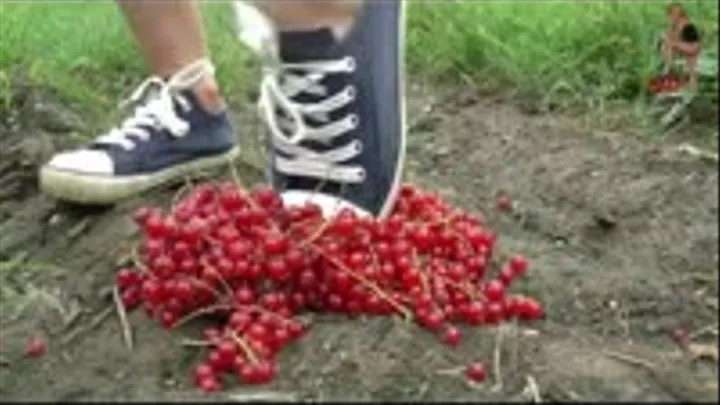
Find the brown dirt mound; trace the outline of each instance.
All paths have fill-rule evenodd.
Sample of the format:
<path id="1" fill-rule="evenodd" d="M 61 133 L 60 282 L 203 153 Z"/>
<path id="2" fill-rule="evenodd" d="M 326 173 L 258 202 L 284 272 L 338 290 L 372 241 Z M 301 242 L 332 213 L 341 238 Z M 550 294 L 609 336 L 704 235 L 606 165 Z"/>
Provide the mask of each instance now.
<path id="1" fill-rule="evenodd" d="M 308 337 L 282 355 L 278 381 L 254 394 L 278 399 L 435 400 L 573 400 L 711 400 L 718 397 L 716 360 L 693 359 L 668 339 L 667 330 L 680 326 L 689 330 L 717 331 L 718 167 L 677 152 L 671 145 L 653 144 L 624 134 L 595 131 L 577 120 L 544 114 L 527 115 L 503 98 L 469 96 L 453 88 L 441 90 L 418 87 L 412 99 L 412 126 L 407 179 L 437 190 L 464 208 L 485 212 L 499 234 L 502 252 L 522 252 L 533 260 L 527 289 L 546 303 L 550 319 L 540 324 L 501 328 L 503 340 L 497 345 L 498 331 L 484 330 L 471 333 L 458 350 L 447 349 L 421 329 L 392 319 L 352 320 L 318 316 Z M 34 175 L 37 165 L 53 151 L 75 142 L 70 135 L 79 128 L 58 102 L 39 112 L 31 92 L 18 102 L 20 117 L 2 117 L 0 145 L 0 257 L 2 274 L 1 351 L 7 365 L 0 367 L 0 398 L 5 400 L 200 399 L 187 377 L 195 355 L 178 344 L 180 335 L 192 335 L 197 325 L 169 334 L 137 312 L 129 317 L 136 334 L 136 348 L 130 353 L 123 344 L 121 330 L 107 294 L 115 266 L 138 234 L 127 215 L 140 204 L 168 203 L 174 191 L 168 188 L 106 210 L 61 206 L 37 193 Z M 462 379 L 442 371 L 459 367 L 476 358 L 490 362 L 499 353 L 503 386 L 494 377 L 482 388 L 469 387 Z M 49 336 L 50 354 L 38 360 L 22 359 L 22 345 L 27 338 L 39 334 Z M 511 214 L 494 213 L 495 195 L 506 192 L 517 205 Z M 249 184 L 262 179 L 258 171 L 245 166 L 241 173 Z M 216 396 L 249 395 L 250 391 L 238 388 Z M 696 342 L 716 342 L 717 335 L 696 336 Z"/>

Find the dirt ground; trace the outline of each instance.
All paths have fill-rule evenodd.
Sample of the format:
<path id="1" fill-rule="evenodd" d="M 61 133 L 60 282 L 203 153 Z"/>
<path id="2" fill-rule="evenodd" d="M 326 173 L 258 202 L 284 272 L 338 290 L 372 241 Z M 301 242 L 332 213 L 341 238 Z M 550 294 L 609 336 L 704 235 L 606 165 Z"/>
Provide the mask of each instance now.
<path id="1" fill-rule="evenodd" d="M 188 373 L 197 353 L 179 345 L 179 336 L 193 336 L 197 325 L 169 334 L 137 312 L 129 316 L 136 338 L 132 353 L 123 344 L 121 328 L 107 292 L 118 260 L 126 254 L 137 233 L 127 213 L 147 203 L 168 204 L 174 190 L 162 190 L 106 210 L 62 206 L 37 193 L 34 176 L 37 165 L 53 151 L 79 142 L 71 135 L 84 127 L 78 115 L 33 89 L 18 88 L 14 103 L 19 115 L 0 117 L 0 258 L 4 273 L 2 286 L 0 396 L 3 400 L 198 399 L 254 398 L 334 400 L 564 400 L 717 400 L 717 363 L 710 352 L 682 352 L 667 333 L 678 326 L 694 333 L 695 349 L 717 349 L 718 253 L 718 164 L 680 153 L 673 144 L 656 142 L 627 133 L 595 129 L 589 121 L 530 110 L 510 98 L 450 88 L 441 89 L 419 85 L 413 87 L 410 109 L 411 127 L 407 180 L 435 189 L 464 208 L 485 212 L 499 235 L 502 252 L 521 252 L 532 259 L 531 277 L 524 288 L 545 302 L 549 316 L 545 322 L 473 331 L 458 349 L 449 350 L 419 328 L 391 319 L 351 320 L 316 317 L 309 336 L 281 355 L 281 377 L 260 391 L 235 388 L 213 397 L 201 396 L 190 384 Z M 467 363 L 470 358 L 501 365 L 483 387 L 472 387 L 450 371 Z M 22 358 L 22 345 L 31 335 L 48 337 L 49 355 L 35 360 Z M 504 191 L 517 203 L 513 214 L 499 214 L 493 210 L 496 194 Z M 242 175 L 249 184 L 262 179 L 259 170 L 243 166 Z"/>

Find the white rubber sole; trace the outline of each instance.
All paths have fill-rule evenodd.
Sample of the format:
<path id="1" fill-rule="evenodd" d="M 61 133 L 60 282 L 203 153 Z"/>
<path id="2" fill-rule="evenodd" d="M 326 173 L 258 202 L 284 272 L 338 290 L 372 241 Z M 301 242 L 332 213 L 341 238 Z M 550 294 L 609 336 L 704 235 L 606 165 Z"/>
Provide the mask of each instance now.
<path id="1" fill-rule="evenodd" d="M 41 191 L 55 198 L 66 201 L 83 204 L 113 204 L 125 199 L 135 196 L 153 188 L 192 174 L 196 172 L 219 167 L 229 164 L 239 156 L 240 148 L 236 146 L 225 153 L 215 156 L 197 159 L 193 161 L 177 165 L 152 174 L 117 177 L 98 175 L 90 175 L 83 173 L 57 169 L 46 165 L 41 168 L 39 174 L 39 186 Z"/>
<path id="2" fill-rule="evenodd" d="M 370 213 L 347 201 L 335 196 L 313 191 L 295 190 L 288 190 L 280 192 L 280 196 L 285 206 L 301 206 L 309 203 L 317 205 L 320 209 L 322 214 L 325 218 L 333 217 L 341 211 L 345 209 L 349 209 L 355 212 L 358 216 L 367 218 L 374 216 Z"/>

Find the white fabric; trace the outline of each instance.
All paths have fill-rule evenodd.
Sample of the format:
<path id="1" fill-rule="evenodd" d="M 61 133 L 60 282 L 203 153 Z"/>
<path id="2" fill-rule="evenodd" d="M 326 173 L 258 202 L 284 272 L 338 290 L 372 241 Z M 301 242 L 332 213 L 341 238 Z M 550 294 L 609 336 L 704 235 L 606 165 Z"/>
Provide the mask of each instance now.
<path id="1" fill-rule="evenodd" d="M 60 170 L 80 172 L 91 174 L 104 175 L 112 175 L 114 170 L 114 166 L 112 161 L 106 152 L 99 150 L 90 150 L 82 149 L 78 150 L 65 152 L 56 155 L 49 161 L 47 165 L 56 169 Z"/>
<path id="2" fill-rule="evenodd" d="M 316 204 L 321 209 L 323 216 L 327 218 L 335 215 L 344 209 L 350 209 L 360 216 L 371 218 L 372 214 L 360 208 L 353 204 L 334 196 L 313 191 L 291 190 L 281 192 L 280 196 L 286 206 L 301 206 L 310 203 Z"/>

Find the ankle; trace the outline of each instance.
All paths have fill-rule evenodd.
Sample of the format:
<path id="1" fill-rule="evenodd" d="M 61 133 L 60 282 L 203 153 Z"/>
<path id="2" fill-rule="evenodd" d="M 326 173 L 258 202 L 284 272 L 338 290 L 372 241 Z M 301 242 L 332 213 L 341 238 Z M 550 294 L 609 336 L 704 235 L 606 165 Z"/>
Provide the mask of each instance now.
<path id="1" fill-rule="evenodd" d="M 278 27 L 279 31 L 284 32 L 291 32 L 314 31 L 322 29 L 329 29 L 336 40 L 342 40 L 349 32 L 353 26 L 353 19 L 347 19 L 349 20 L 323 22 L 323 21 L 311 23 L 291 24 L 286 24 Z"/>
<path id="2" fill-rule="evenodd" d="M 220 113 L 226 109 L 226 104 L 219 87 L 214 77 L 207 77 L 200 80 L 197 84 L 192 87 L 193 92 L 197 98 L 199 103 L 206 112 L 213 114 Z"/>
<path id="3" fill-rule="evenodd" d="M 330 28 L 337 39 L 341 39 L 349 32 L 353 25 L 358 12 L 364 0 L 347 0 L 342 2 L 335 0 L 307 0 L 292 3 L 280 2 L 262 2 L 258 4 L 259 8 L 269 17 L 280 31 L 311 31 L 324 28 Z"/>

